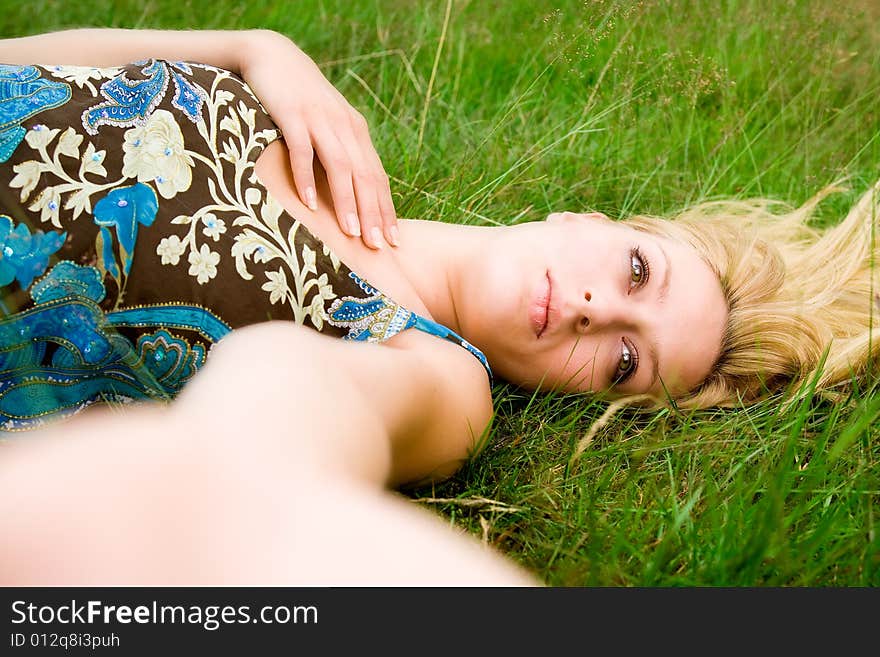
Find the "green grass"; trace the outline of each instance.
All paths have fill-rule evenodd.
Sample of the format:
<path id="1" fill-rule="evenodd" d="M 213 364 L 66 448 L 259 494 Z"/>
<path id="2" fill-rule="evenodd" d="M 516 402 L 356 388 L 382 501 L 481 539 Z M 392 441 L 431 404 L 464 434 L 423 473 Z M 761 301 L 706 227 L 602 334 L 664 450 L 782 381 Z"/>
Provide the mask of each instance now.
<path id="1" fill-rule="evenodd" d="M 374 142 L 391 177 L 399 215 L 457 222 L 504 223 L 541 219 L 553 210 L 599 210 L 615 217 L 639 213 L 665 214 L 696 201 L 721 197 L 768 196 L 796 204 L 845 174 L 852 188 L 822 204 L 819 221 L 834 222 L 867 185 L 880 177 L 880 10 L 872 0 L 851 1 L 841 8 L 824 0 L 686 0 L 557 2 L 335 1 L 262 2 L 169 0 L 65 2 L 33 0 L 0 13 L 4 37 L 85 25 L 163 28 L 271 28 L 287 34 L 317 61 L 326 75 L 371 122 Z M 585 446 L 582 439 L 606 407 L 591 398 L 534 396 L 504 384 L 494 390 L 498 415 L 487 451 L 447 483 L 408 494 L 536 572 L 553 586 L 875 586 L 880 584 L 880 544 L 875 525 L 880 502 L 880 381 L 868 380 L 847 400 L 833 404 L 813 398 L 788 410 L 773 402 L 731 411 L 618 413 Z"/>

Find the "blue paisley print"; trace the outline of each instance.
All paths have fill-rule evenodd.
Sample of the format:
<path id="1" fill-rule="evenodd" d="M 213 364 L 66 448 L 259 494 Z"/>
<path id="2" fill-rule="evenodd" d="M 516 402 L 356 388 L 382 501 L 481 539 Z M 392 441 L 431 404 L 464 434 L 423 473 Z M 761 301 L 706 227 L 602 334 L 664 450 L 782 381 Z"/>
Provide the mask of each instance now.
<path id="1" fill-rule="evenodd" d="M 204 90 L 189 82 L 162 60 L 152 60 L 145 63 L 142 73 L 148 77 L 144 80 L 132 81 L 123 73 L 103 84 L 99 90 L 105 101 L 84 111 L 82 115 L 83 128 L 91 135 L 97 134 L 100 125 L 111 125 L 119 127 L 129 127 L 143 122 L 161 102 L 167 91 L 169 78 L 173 79 L 175 87 L 175 94 L 173 105 L 184 112 L 187 117 L 194 122 L 198 120 L 206 94 Z M 181 68 L 184 72 L 191 73 L 189 67 L 184 64 L 174 63 L 175 67 Z"/>
<path id="2" fill-rule="evenodd" d="M 106 294 L 97 268 L 61 261 L 42 279 L 33 285 L 31 292 L 36 306 L 0 321 L 0 343 L 5 347 L 0 353 L 0 427 L 8 431 L 28 429 L 41 423 L 45 416 L 75 411 L 99 398 L 122 401 L 139 398 L 171 399 L 205 362 L 205 349 L 200 345 L 193 345 L 163 329 L 140 337 L 135 348 L 115 330 L 120 326 L 132 325 L 132 310 L 105 314 L 97 304 Z M 230 331 L 227 325 L 204 309 L 180 304 L 176 307 L 138 308 L 136 318 L 143 325 L 165 324 L 198 331 L 205 327 L 215 341 Z"/>
<path id="3" fill-rule="evenodd" d="M 39 281 L 33 285 L 30 291 L 32 299 L 38 304 L 67 297 L 79 297 L 88 299 L 98 304 L 104 299 L 106 292 L 100 272 L 95 267 L 81 266 L 69 261 L 60 261 Z"/>
<path id="4" fill-rule="evenodd" d="M 0 64 L 0 163 L 6 162 L 24 138 L 26 131 L 21 124 L 36 114 L 59 106 L 71 99 L 71 90 L 68 84 L 43 79 L 36 68 L 32 66 L 13 66 Z"/>
<path id="5" fill-rule="evenodd" d="M 205 349 L 200 345 L 191 346 L 184 340 L 176 338 L 166 330 L 162 329 L 154 333 L 140 336 L 137 346 L 139 355 L 145 366 L 162 386 L 169 391 L 176 392 L 180 390 L 185 382 L 189 380 L 203 364 L 205 359 Z"/>

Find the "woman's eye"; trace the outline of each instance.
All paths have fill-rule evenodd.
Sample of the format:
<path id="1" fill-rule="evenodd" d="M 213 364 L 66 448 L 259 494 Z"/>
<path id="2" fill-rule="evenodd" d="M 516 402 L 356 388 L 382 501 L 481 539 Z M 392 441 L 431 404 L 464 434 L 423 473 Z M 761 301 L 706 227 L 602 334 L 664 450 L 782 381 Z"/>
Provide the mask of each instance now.
<path id="1" fill-rule="evenodd" d="M 624 382 L 631 377 L 635 371 L 637 364 L 637 356 L 634 350 L 631 348 L 623 341 L 621 353 L 617 368 L 615 375 L 615 383 L 619 384 Z"/>
<path id="2" fill-rule="evenodd" d="M 646 259 L 639 249 L 636 248 L 631 251 L 630 272 L 630 281 L 631 287 L 640 287 L 647 283 L 650 271 L 648 263 Z"/>

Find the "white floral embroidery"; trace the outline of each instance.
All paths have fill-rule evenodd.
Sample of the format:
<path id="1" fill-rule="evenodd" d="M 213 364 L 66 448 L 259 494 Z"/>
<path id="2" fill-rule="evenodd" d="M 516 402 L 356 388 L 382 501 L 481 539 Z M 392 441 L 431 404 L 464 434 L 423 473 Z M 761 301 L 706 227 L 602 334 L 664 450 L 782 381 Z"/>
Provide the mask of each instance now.
<path id="1" fill-rule="evenodd" d="M 325 301 L 336 299 L 336 295 L 333 291 L 332 287 L 329 283 L 327 274 L 323 273 L 317 278 L 318 293 L 313 296 L 309 311 L 311 320 L 319 332 L 322 329 L 324 320 L 328 318 L 325 307 Z"/>
<path id="2" fill-rule="evenodd" d="M 245 197 L 245 201 L 248 206 L 252 205 L 256 205 L 260 203 L 262 197 L 261 193 L 259 189 L 255 187 L 251 187 L 246 190 Z"/>
<path id="3" fill-rule="evenodd" d="M 265 271 L 269 282 L 263 284 L 261 289 L 270 293 L 270 304 L 274 304 L 281 300 L 285 300 L 289 291 L 287 284 L 286 277 L 282 269 L 279 267 L 278 271 Z"/>
<path id="4" fill-rule="evenodd" d="M 307 244 L 303 244 L 302 249 L 302 257 L 303 269 L 306 273 L 317 274 L 316 269 L 316 256 L 314 250 L 310 248 Z"/>
<path id="5" fill-rule="evenodd" d="M 251 131 L 253 131 L 255 127 L 255 116 L 256 110 L 253 108 L 247 108 L 243 101 L 239 100 L 238 107 L 238 111 Z"/>
<path id="6" fill-rule="evenodd" d="M 76 133 L 73 128 L 68 127 L 62 135 L 59 141 L 57 149 L 58 154 L 74 158 L 79 158 L 79 147 L 84 137 Z"/>
<path id="7" fill-rule="evenodd" d="M 90 214 L 92 211 L 91 200 L 88 191 L 84 189 L 78 189 L 70 195 L 64 205 L 64 209 L 73 210 L 73 219 L 75 219 L 83 212 Z"/>
<path id="8" fill-rule="evenodd" d="M 316 328 L 322 326 L 325 316 L 324 301 L 336 298 L 325 273 L 317 277 L 315 252 L 307 244 L 303 244 L 298 258 L 295 249 L 297 232 L 301 227 L 300 222 L 294 222 L 285 236 L 280 229 L 279 220 L 282 208 L 271 195 L 260 208 L 259 217 L 253 214 L 240 216 L 232 223 L 236 226 L 244 226 L 243 230 L 235 236 L 232 251 L 239 274 L 247 280 L 253 277 L 248 270 L 246 261 L 267 262 L 278 259 L 286 266 L 278 269 L 270 278 L 271 284 L 264 284 L 263 289 L 270 292 L 270 301 L 272 292 L 281 289 L 279 275 L 283 276 L 286 289 L 285 297 L 294 314 L 294 322 L 303 323 L 308 317 Z M 309 294 L 315 295 L 308 301 Z"/>
<path id="9" fill-rule="evenodd" d="M 25 136 L 25 140 L 31 148 L 38 150 L 46 147 L 55 137 L 58 133 L 60 129 L 48 129 L 45 125 L 39 124 L 32 127 Z"/>
<path id="10" fill-rule="evenodd" d="M 212 251 L 204 243 L 199 251 L 191 251 L 188 256 L 190 267 L 188 273 L 192 276 L 196 276 L 198 284 L 204 284 L 215 277 L 217 272 L 217 265 L 220 259 L 220 254 Z"/>
<path id="11" fill-rule="evenodd" d="M 105 150 L 96 151 L 93 144 L 89 142 L 83 155 L 79 172 L 80 179 L 87 173 L 92 173 L 103 177 L 107 177 L 107 172 L 103 165 L 106 154 Z"/>
<path id="12" fill-rule="evenodd" d="M 43 222 L 50 221 L 54 227 L 62 228 L 59 217 L 59 211 L 61 203 L 60 195 L 54 187 L 46 187 L 28 207 L 31 211 L 40 211 L 40 220 Z"/>
<path id="13" fill-rule="evenodd" d="M 75 84 L 80 88 L 87 87 L 95 95 L 99 94 L 94 84 L 90 81 L 116 77 L 121 71 L 119 67 L 99 68 L 93 67 L 56 65 L 48 67 L 49 74 Z"/>
<path id="14" fill-rule="evenodd" d="M 227 131 L 231 133 L 236 137 L 241 138 L 242 136 L 241 125 L 237 115 L 233 112 L 229 112 L 220 122 L 219 127 L 220 131 Z"/>
<path id="15" fill-rule="evenodd" d="M 62 228 L 58 210 L 65 195 L 64 209 L 73 210 L 73 220 L 84 212 L 92 213 L 91 196 L 119 185 L 126 178 L 100 183 L 91 181 L 85 178 L 86 173 L 106 178 L 107 172 L 103 165 L 105 151 L 96 151 L 93 144 L 89 142 L 81 159 L 79 153 L 83 138 L 71 128 L 66 129 L 56 143 L 51 157 L 48 150 L 60 130 L 38 125 L 28 131 L 24 141 L 37 152 L 39 159 L 25 161 L 14 166 L 15 176 L 9 181 L 12 188 L 21 188 L 20 198 L 23 203 L 27 201 L 44 173 L 51 173 L 62 182 L 44 188 L 28 207 L 34 211 L 40 211 L 42 221 L 47 221 L 57 228 Z M 61 161 L 62 156 L 76 158 L 80 160 L 78 180 L 70 176 Z"/>
<path id="16" fill-rule="evenodd" d="M 319 294 L 323 300 L 331 300 L 335 298 L 335 294 L 332 287 L 328 281 L 328 277 L 326 273 L 322 273 L 317 279 L 317 283 L 319 287 Z"/>
<path id="17" fill-rule="evenodd" d="M 202 222 L 204 226 L 202 233 L 207 237 L 212 238 L 215 242 L 219 240 L 220 236 L 226 232 L 226 228 L 225 223 L 222 219 L 218 219 L 213 213 L 206 213 L 202 218 Z"/>
<path id="18" fill-rule="evenodd" d="M 179 192 L 187 190 L 191 186 L 192 178 L 193 157 L 185 150 L 183 137 L 180 128 L 173 115 L 166 110 L 160 109 L 153 112 L 143 125 L 126 130 L 123 146 L 123 176 L 135 178 L 140 182 L 155 181 L 159 194 L 165 198 L 172 198 Z"/>
<path id="19" fill-rule="evenodd" d="M 324 321 L 327 317 L 324 305 L 324 297 L 319 294 L 313 297 L 309 310 L 310 319 L 315 327 L 318 331 L 322 330 Z"/>
<path id="20" fill-rule="evenodd" d="M 30 160 L 13 166 L 13 171 L 17 174 L 10 180 L 10 186 L 14 188 L 21 188 L 20 200 L 23 202 L 27 200 L 30 194 L 38 183 L 40 176 L 45 169 L 38 161 Z"/>
<path id="21" fill-rule="evenodd" d="M 337 255 L 330 249 L 328 245 L 324 244 L 322 249 L 323 255 L 328 256 L 330 259 L 335 272 L 338 272 L 340 265 L 340 261 Z"/>
<path id="22" fill-rule="evenodd" d="M 186 247 L 175 234 L 162 239 L 157 247 L 156 251 L 157 255 L 161 256 L 161 264 L 168 264 L 177 265 L 181 256 L 184 252 Z"/>

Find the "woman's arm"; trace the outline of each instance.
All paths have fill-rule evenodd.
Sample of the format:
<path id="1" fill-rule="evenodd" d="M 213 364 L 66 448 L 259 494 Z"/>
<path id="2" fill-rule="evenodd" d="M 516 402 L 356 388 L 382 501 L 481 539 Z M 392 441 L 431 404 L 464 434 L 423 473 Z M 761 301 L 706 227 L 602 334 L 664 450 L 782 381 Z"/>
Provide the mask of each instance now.
<path id="1" fill-rule="evenodd" d="M 282 321 L 257 324 L 237 329 L 215 346 L 205 366 L 171 405 L 198 427 L 211 431 L 254 433 L 314 453 L 314 461 L 324 463 L 329 470 L 376 485 L 395 487 L 444 478 L 454 473 L 479 447 L 493 416 L 491 393 L 482 366 L 459 346 L 413 330 L 395 337 L 395 344 L 378 345 L 343 341 Z M 306 444 L 292 444 L 305 438 Z"/>
<path id="2" fill-rule="evenodd" d="M 0 40 L 0 61 L 9 64 L 59 64 L 102 67 L 117 66 L 148 58 L 198 62 L 227 69 L 240 75 L 245 60 L 256 41 L 265 37 L 260 30 L 226 31 L 200 30 L 186 31 L 95 28 L 83 28 L 9 39 Z"/>
<path id="3" fill-rule="evenodd" d="M 387 472 L 389 449 L 387 433 L 407 424 L 410 412 L 430 417 L 435 411 L 430 399 L 414 410 L 408 407 L 420 398 L 407 390 L 424 386 L 407 349 L 348 343 L 280 322 L 239 329 L 218 344 L 207 365 L 169 407 L 146 403 L 120 410 L 94 409 L 29 436 L 10 440 L 0 459 L 0 533 L 3 537 L 0 585 L 43 585 L 538 585 L 537 580 L 470 536 L 462 535 L 408 500 L 377 485 Z M 444 405 L 443 383 L 435 400 Z M 382 379 L 392 371 L 404 379 Z"/>
<path id="4" fill-rule="evenodd" d="M 85 28 L 0 40 L 0 64 L 59 64 L 103 67 L 121 65 L 147 58 L 197 62 L 227 69 L 241 76 L 256 94 L 281 130 L 289 150 L 295 185 L 303 204 L 315 211 L 318 207 L 313 167 L 316 154 L 327 173 L 339 227 L 349 236 L 361 236 L 367 247 L 381 248 L 382 238 L 396 246 L 398 238 L 397 222 L 387 174 L 372 143 L 366 121 L 328 81 L 314 62 L 288 38 L 270 30 L 213 31 L 209 30 L 178 31 Z"/>

